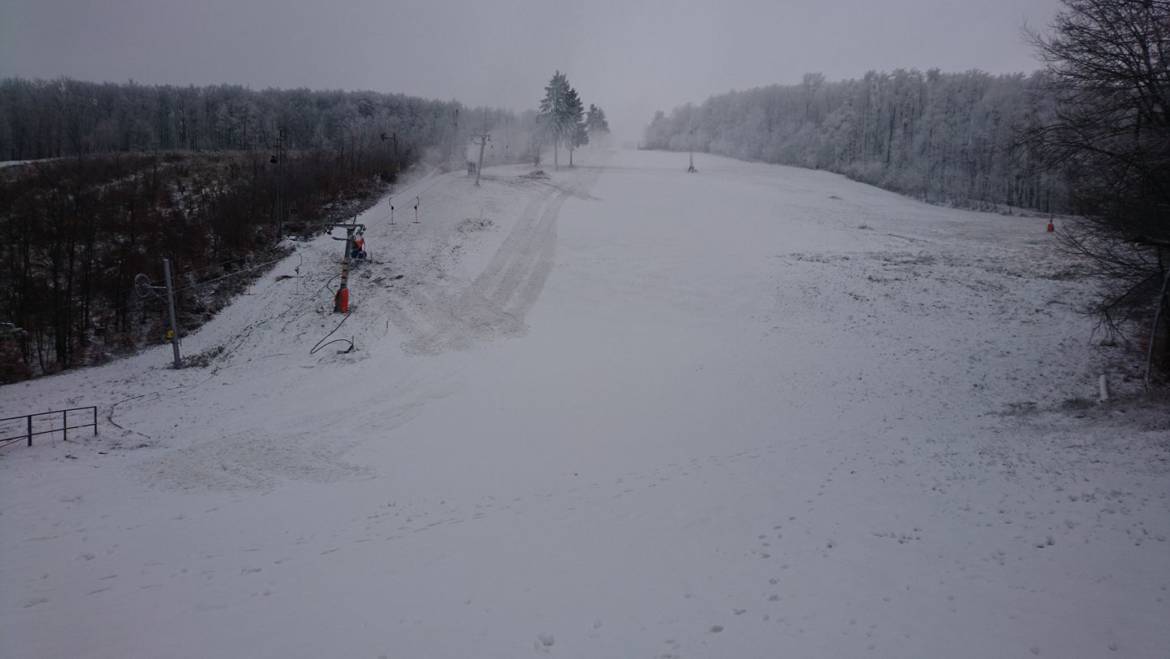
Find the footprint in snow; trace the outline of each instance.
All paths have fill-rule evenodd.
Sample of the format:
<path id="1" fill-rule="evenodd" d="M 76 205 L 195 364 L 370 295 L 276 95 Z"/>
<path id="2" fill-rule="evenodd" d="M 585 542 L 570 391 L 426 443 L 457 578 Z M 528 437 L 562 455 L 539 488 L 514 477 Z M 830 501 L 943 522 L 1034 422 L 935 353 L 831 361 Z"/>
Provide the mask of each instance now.
<path id="1" fill-rule="evenodd" d="M 544 653 L 548 653 L 555 644 L 555 637 L 551 634 L 540 633 L 537 637 L 536 641 L 534 643 L 534 648 L 537 652 Z"/>

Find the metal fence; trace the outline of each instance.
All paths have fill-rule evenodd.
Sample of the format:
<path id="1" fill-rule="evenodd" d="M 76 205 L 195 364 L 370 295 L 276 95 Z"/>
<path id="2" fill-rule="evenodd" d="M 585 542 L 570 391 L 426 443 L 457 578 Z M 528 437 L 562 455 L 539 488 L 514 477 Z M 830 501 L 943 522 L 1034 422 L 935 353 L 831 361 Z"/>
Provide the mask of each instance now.
<path id="1" fill-rule="evenodd" d="M 97 437 L 97 406 L 91 406 L 43 412 L 0 419 L 0 431 L 4 431 L 6 427 L 23 425 L 25 429 L 24 433 L 0 438 L 0 448 L 21 440 L 26 440 L 29 447 L 33 445 L 33 437 L 49 434 L 61 433 L 63 441 L 69 441 L 69 431 L 93 427 L 93 435 Z M 48 417 L 49 429 L 44 429 L 44 423 L 40 423 L 41 429 L 36 430 L 34 420 L 43 417 Z M 86 423 L 70 426 L 70 420 L 77 421 L 80 415 L 85 412 L 90 413 L 82 415 L 92 420 Z M 23 424 L 12 423 L 20 420 L 24 420 Z M 70 418 L 70 412 L 75 414 Z"/>

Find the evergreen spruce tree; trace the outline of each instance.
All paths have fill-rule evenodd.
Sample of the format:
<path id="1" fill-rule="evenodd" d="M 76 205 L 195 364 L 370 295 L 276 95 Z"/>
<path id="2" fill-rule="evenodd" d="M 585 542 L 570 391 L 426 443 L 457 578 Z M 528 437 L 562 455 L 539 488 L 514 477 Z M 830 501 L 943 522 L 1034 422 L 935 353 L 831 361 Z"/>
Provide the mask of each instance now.
<path id="1" fill-rule="evenodd" d="M 554 151 L 554 167 L 559 168 L 558 149 L 561 140 L 570 135 L 572 130 L 571 91 L 566 75 L 557 70 L 545 89 L 545 97 L 540 101 L 539 111 L 541 122 L 546 133 L 553 141 Z"/>
<path id="2" fill-rule="evenodd" d="M 581 122 L 576 125 L 570 142 L 573 146 L 573 148 L 583 146 L 589 143 L 589 135 L 585 122 Z M 573 166 L 572 157 L 573 150 L 570 148 L 570 166 Z"/>
<path id="3" fill-rule="evenodd" d="M 587 130 L 590 135 L 597 135 L 603 133 L 609 133 L 610 130 L 604 113 L 602 109 L 594 104 L 590 104 L 586 120 L 586 126 Z"/>
<path id="4" fill-rule="evenodd" d="M 570 161 L 569 166 L 573 167 L 573 153 L 576 147 L 583 145 L 588 142 L 588 137 L 583 120 L 584 112 L 583 104 L 575 89 L 569 87 L 567 97 L 565 130 L 564 137 L 569 153 Z"/>

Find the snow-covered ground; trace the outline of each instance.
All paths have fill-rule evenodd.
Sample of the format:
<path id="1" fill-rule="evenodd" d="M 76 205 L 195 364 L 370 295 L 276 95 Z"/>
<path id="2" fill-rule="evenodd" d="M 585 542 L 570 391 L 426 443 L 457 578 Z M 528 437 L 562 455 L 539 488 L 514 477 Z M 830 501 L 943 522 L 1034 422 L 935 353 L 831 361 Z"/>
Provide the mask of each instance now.
<path id="1" fill-rule="evenodd" d="M 40 162 L 47 162 L 59 159 L 57 158 L 44 158 L 46 159 L 22 160 L 16 160 L 0 161 L 0 169 L 16 166 L 20 166 Z"/>
<path id="2" fill-rule="evenodd" d="M 703 157 L 689 176 L 684 155 L 645 152 L 577 153 L 584 166 L 530 179 L 522 167 L 491 168 L 480 189 L 458 173 L 422 178 L 395 191 L 395 225 L 385 200 L 363 216 L 373 257 L 352 278 L 354 313 L 331 338 L 354 337 L 356 352 L 308 351 L 337 324 L 329 291 L 340 244 L 325 238 L 308 243 L 183 345 L 188 353 L 225 348 L 207 369 L 168 370 L 169 346 L 106 366 L 0 388 L 0 417 L 90 403 L 100 406 L 101 437 L 6 447 L 0 454 L 0 655 L 7 657 L 1034 657 L 1166 657 L 1170 642 L 1170 421 L 1141 405 L 1091 403 L 1107 355 L 1091 339 L 1093 321 L 1077 312 L 1093 293 L 1055 249 L 1042 221 L 935 208 L 825 173 Z M 1110 376 L 1124 394 L 1124 373 Z"/>

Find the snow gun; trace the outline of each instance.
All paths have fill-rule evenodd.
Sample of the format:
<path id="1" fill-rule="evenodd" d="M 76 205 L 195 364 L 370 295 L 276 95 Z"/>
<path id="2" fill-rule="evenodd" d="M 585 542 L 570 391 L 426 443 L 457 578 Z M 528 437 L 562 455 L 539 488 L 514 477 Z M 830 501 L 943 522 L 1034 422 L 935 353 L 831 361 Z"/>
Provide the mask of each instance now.
<path id="1" fill-rule="evenodd" d="M 333 239 L 345 242 L 340 279 L 340 285 L 335 295 L 334 302 L 334 313 L 349 314 L 349 297 L 348 284 L 349 264 L 354 245 L 355 234 L 364 234 L 365 226 L 356 222 L 356 217 L 355 222 L 346 224 L 334 224 L 330 229 L 341 228 L 347 230 L 344 238 L 330 235 Z"/>

